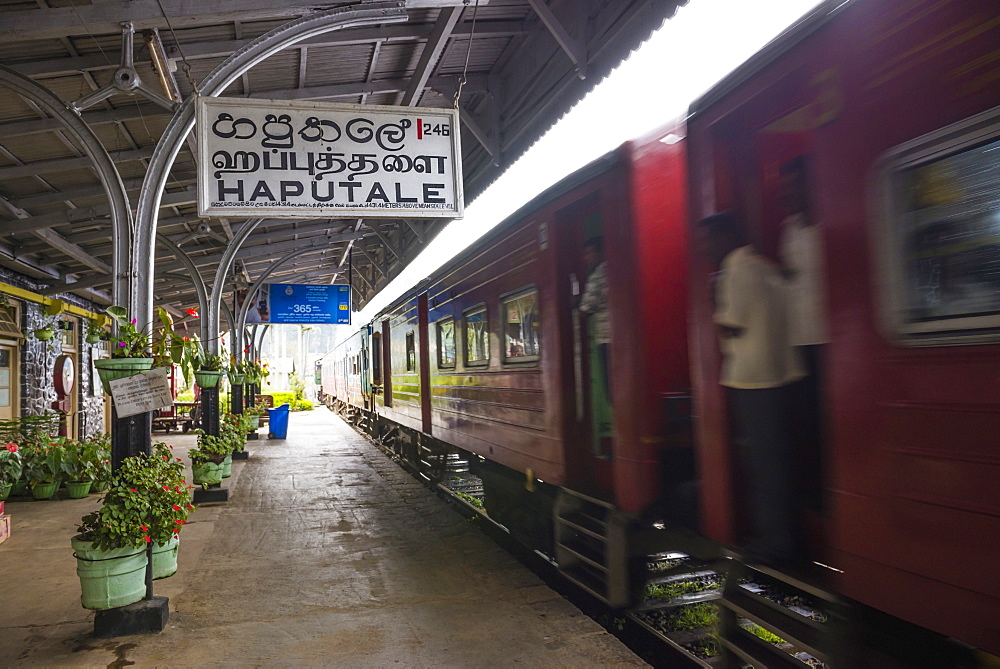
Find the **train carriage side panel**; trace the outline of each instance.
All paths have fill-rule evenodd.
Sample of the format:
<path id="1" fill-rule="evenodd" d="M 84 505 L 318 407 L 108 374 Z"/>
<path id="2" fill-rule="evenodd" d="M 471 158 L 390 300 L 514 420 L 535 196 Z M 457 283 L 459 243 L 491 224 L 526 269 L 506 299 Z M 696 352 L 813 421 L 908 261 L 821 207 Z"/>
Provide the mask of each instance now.
<path id="1" fill-rule="evenodd" d="M 626 215 L 615 231 L 608 262 L 621 261 L 616 267 L 608 264 L 619 284 L 612 286 L 613 375 L 616 438 L 615 485 L 617 506 L 626 511 L 640 512 L 663 495 L 664 476 L 677 482 L 694 477 L 684 464 L 689 461 L 692 445 L 686 420 L 689 408 L 690 386 L 687 339 L 687 223 L 685 169 L 682 128 L 669 125 L 624 146 L 623 170 L 628 187 Z M 669 464 L 675 471 L 664 470 Z"/>
<path id="2" fill-rule="evenodd" d="M 539 220 L 529 216 L 507 224 L 471 248 L 435 276 L 429 286 L 429 362 L 431 370 L 433 432 L 437 438 L 521 472 L 531 470 L 538 477 L 555 484 L 566 483 L 556 379 L 558 342 L 553 305 L 548 302 L 552 284 L 545 263 L 539 261 Z M 539 357 L 509 355 L 505 325 L 511 298 L 536 293 L 540 317 L 541 353 Z M 470 354 L 469 331 L 484 320 L 488 325 L 488 355 Z"/>
<path id="3" fill-rule="evenodd" d="M 388 320 L 389 341 L 382 343 L 388 349 L 388 371 L 390 404 L 386 406 L 384 390 L 378 405 L 378 412 L 387 419 L 418 431 L 423 430 L 423 420 L 421 404 L 420 351 L 420 332 L 418 312 L 418 300 L 416 291 L 410 291 L 380 314 L 376 319 L 377 324 Z"/>
<path id="4" fill-rule="evenodd" d="M 792 44 L 755 70 L 745 68 L 702 103 L 690 123 L 693 220 L 735 203 L 758 231 L 763 249 L 773 253 L 779 220 L 774 203 L 776 166 L 795 153 L 810 154 L 815 204 L 824 238 L 830 337 L 825 371 L 827 482 L 829 493 L 826 561 L 841 570 L 839 586 L 848 597 L 995 653 L 1000 652 L 1000 587 L 995 576 L 1000 546 L 986 537 L 1000 536 L 1000 502 L 993 483 L 1000 478 L 1000 346 L 996 278 L 1000 252 L 994 241 L 1000 215 L 1000 181 L 994 178 L 1000 146 L 1000 94 L 994 65 L 1000 36 L 1000 5 L 986 0 L 963 2 L 865 0 L 844 5 L 805 40 Z M 724 405 L 717 383 L 717 356 L 710 354 L 697 365 L 696 386 L 709 463 L 729 460 L 724 414 L 708 411 Z M 693 335 L 702 351 L 714 351 L 706 266 L 695 261 Z M 709 533 L 724 540 L 733 539 L 733 509 L 715 507 Z M 729 486 L 714 470 L 703 468 L 708 505 L 710 492 Z"/>

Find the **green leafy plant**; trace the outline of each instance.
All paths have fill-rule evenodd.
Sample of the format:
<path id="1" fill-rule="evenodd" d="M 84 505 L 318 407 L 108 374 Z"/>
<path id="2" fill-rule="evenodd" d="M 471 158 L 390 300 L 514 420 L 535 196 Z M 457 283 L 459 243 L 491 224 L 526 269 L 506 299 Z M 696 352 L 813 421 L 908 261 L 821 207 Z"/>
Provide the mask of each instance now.
<path id="1" fill-rule="evenodd" d="M 91 472 L 95 490 L 105 490 L 110 484 L 112 477 L 111 452 L 111 435 L 97 433 L 81 441 L 82 457 L 86 458 L 92 465 Z"/>
<path id="2" fill-rule="evenodd" d="M 61 476 L 62 480 L 70 482 L 80 482 L 92 480 L 89 471 L 92 467 L 89 462 L 82 457 L 82 451 L 80 443 L 71 439 L 62 438 L 60 445 L 62 451 L 62 455 L 60 464 L 61 468 Z"/>
<path id="3" fill-rule="evenodd" d="M 95 342 L 101 339 L 107 334 L 104 327 L 94 319 L 88 319 L 86 322 L 86 327 L 84 333 L 85 339 L 90 342 Z"/>
<path id="4" fill-rule="evenodd" d="M 23 469 L 23 464 L 21 454 L 18 445 L 12 442 L 4 444 L 0 444 L 0 487 L 14 484 L 20 479 Z"/>
<path id="5" fill-rule="evenodd" d="M 188 454 L 194 466 L 198 466 L 207 462 L 212 462 L 217 464 L 221 464 L 227 456 L 231 454 L 233 450 L 232 442 L 224 436 L 217 436 L 205 434 L 203 430 L 195 430 L 194 432 L 198 433 L 198 447 L 189 450 Z"/>
<path id="6" fill-rule="evenodd" d="M 183 477 L 183 465 L 179 458 L 174 457 L 170 446 L 158 443 L 153 445 L 151 454 L 125 458 L 112 477 L 109 489 L 102 499 L 103 504 L 99 510 L 84 516 L 78 529 L 80 540 L 93 542 L 95 548 L 106 550 L 129 547 L 139 548 L 149 543 L 163 544 L 180 533 L 194 507 L 190 502 L 189 487 Z"/>

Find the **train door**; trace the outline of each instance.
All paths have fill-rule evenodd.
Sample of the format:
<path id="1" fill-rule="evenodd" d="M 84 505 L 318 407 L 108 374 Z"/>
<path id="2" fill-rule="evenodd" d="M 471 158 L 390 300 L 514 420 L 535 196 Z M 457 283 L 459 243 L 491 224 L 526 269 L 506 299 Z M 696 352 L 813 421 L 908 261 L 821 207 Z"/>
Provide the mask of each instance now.
<path id="1" fill-rule="evenodd" d="M 389 320 L 383 320 L 381 324 L 382 329 L 381 340 L 383 342 L 382 351 L 382 366 L 384 371 L 383 388 L 383 400 L 386 407 L 392 407 L 392 385 L 391 362 L 391 332 Z"/>
<path id="2" fill-rule="evenodd" d="M 419 360 L 418 364 L 419 374 L 422 431 L 427 434 L 431 434 L 431 393 L 429 355 L 429 341 L 428 337 L 429 329 L 428 296 L 426 292 L 418 296 L 418 312 Z"/>
<path id="3" fill-rule="evenodd" d="M 604 233 L 599 196 L 595 192 L 556 212 L 555 233 L 559 272 L 558 285 L 564 287 L 560 299 L 560 314 L 567 322 L 561 324 L 560 331 L 571 333 L 571 341 L 562 341 L 565 388 L 572 394 L 564 398 L 567 409 L 567 460 L 575 467 L 570 476 L 581 477 L 602 490 L 612 490 L 612 461 L 614 454 L 614 422 L 611 391 L 610 322 L 607 299 L 607 278 L 603 247 Z"/>

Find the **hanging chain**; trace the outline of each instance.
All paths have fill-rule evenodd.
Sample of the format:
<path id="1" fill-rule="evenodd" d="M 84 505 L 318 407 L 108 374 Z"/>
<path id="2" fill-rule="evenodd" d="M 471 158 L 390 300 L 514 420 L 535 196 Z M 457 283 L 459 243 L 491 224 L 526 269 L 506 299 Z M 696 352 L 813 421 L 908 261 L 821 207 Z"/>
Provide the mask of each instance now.
<path id="1" fill-rule="evenodd" d="M 453 103 L 453 108 L 458 109 L 463 86 L 467 83 L 467 72 L 470 60 L 472 44 L 474 40 L 478 10 L 479 0 L 475 0 L 472 24 L 463 71 L 458 81 Z M 464 0 L 464 4 L 468 7 L 470 0 Z"/>
<path id="2" fill-rule="evenodd" d="M 175 32 L 169 17 L 166 12 L 162 4 L 161 0 L 156 1 L 164 18 L 183 62 L 182 68 L 188 81 L 192 88 L 193 92 L 196 96 L 200 95 L 200 91 L 196 82 L 191 73 L 191 66 L 183 52 L 180 41 Z"/>

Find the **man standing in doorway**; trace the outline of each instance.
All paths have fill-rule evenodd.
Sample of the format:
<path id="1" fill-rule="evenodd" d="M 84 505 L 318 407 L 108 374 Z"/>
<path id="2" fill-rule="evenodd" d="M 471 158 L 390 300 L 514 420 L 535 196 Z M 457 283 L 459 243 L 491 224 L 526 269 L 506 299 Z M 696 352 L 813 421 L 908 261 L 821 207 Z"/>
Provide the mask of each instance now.
<path id="1" fill-rule="evenodd" d="M 825 273 L 821 232 L 809 195 L 809 166 L 806 155 L 799 155 L 779 167 L 780 198 L 789 215 L 782 222 L 780 252 L 783 273 L 789 286 L 789 328 L 791 344 L 796 347 L 806 368 L 807 376 L 797 385 L 793 407 L 803 483 L 802 500 L 808 508 L 818 509 L 822 507 L 823 476 L 822 459 L 822 417 L 821 389 L 824 346 L 829 340 L 826 314 Z"/>
<path id="2" fill-rule="evenodd" d="M 805 376 L 802 365 L 789 340 L 785 283 L 777 267 L 746 243 L 738 220 L 732 213 L 719 213 L 700 221 L 704 252 L 708 260 L 720 267 L 715 284 L 716 306 L 713 319 L 719 328 L 723 361 L 720 383 L 728 388 L 742 438 L 738 447 L 749 494 L 753 540 L 746 549 L 751 558 L 773 564 L 787 563 L 795 558 L 796 544 L 795 510 L 793 506 L 793 459 L 789 429 L 789 385 Z"/>
<path id="3" fill-rule="evenodd" d="M 611 330 L 608 306 L 608 286 L 607 269 L 601 237 L 594 237 L 584 242 L 583 257 L 588 274 L 578 310 L 588 316 L 587 330 L 593 353 L 591 357 L 591 376 L 600 376 L 596 383 L 592 383 L 591 404 L 593 415 L 595 454 L 610 455 L 609 450 L 603 441 L 613 434 L 611 406 L 610 366 L 609 361 L 611 337 Z"/>

